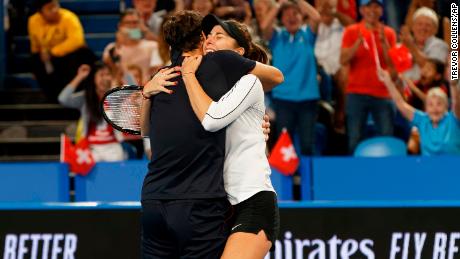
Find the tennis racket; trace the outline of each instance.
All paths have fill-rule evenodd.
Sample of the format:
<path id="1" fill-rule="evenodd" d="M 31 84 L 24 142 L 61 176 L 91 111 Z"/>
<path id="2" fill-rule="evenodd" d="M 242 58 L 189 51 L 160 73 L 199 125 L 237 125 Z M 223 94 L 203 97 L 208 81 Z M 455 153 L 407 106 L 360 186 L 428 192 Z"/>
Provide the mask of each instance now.
<path id="1" fill-rule="evenodd" d="M 123 132 L 135 135 L 141 135 L 141 108 L 143 99 L 142 94 L 142 87 L 135 85 L 126 85 L 124 86 L 116 87 L 106 92 L 101 101 L 101 108 L 104 119 L 114 128 Z"/>

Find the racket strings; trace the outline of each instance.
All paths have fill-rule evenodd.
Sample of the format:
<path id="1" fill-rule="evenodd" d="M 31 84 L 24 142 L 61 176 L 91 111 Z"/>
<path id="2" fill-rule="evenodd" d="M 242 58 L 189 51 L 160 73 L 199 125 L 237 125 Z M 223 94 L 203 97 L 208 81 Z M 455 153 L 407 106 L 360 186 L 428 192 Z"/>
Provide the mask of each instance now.
<path id="1" fill-rule="evenodd" d="M 108 119 L 121 128 L 134 131 L 140 131 L 140 123 L 141 113 L 142 97 L 141 92 L 136 90 L 125 90 L 115 92 L 107 96 L 104 102 L 104 110 Z"/>

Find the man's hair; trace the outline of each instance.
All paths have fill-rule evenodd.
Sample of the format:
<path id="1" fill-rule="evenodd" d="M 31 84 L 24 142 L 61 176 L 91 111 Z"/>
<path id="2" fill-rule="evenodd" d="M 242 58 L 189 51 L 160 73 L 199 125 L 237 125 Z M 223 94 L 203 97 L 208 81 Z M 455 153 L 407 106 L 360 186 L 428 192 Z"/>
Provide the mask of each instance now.
<path id="1" fill-rule="evenodd" d="M 174 49 L 184 52 L 189 51 L 196 49 L 200 47 L 199 45 L 202 40 L 202 29 L 201 27 L 202 17 L 199 13 L 192 11 L 182 11 L 175 15 L 167 17 L 162 29 L 163 29 L 164 38 L 167 43 Z"/>

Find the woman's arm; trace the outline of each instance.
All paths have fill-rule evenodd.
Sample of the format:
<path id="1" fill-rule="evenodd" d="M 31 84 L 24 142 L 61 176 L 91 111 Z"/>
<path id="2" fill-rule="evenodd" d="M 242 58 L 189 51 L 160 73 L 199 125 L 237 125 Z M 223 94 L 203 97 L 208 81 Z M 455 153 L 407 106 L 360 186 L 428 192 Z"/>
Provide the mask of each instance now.
<path id="1" fill-rule="evenodd" d="M 413 81 L 403 76 L 402 79 L 403 80 L 407 83 L 410 89 L 418 98 L 424 102 L 425 102 L 426 98 L 426 94 L 417 87 L 413 82 Z"/>
<path id="2" fill-rule="evenodd" d="M 306 1 L 302 0 L 297 1 L 297 3 L 299 7 L 303 16 L 307 16 L 308 18 L 308 24 L 313 32 L 313 33 L 317 33 L 318 26 L 321 21 L 321 16 L 315 7 L 314 7 Z"/>
<path id="3" fill-rule="evenodd" d="M 249 73 L 253 74 L 259 78 L 262 84 L 263 88 L 265 92 L 271 91 L 274 87 L 284 82 L 284 78 L 283 74 L 278 68 L 258 62 L 256 62 L 255 68 Z"/>
<path id="4" fill-rule="evenodd" d="M 88 64 L 82 64 L 78 69 L 77 74 L 72 80 L 60 93 L 58 97 L 58 100 L 60 104 L 67 107 L 74 108 L 78 109 L 82 107 L 84 102 L 84 90 L 76 93 L 74 92 L 84 79 L 89 75 L 91 68 Z"/>
<path id="5" fill-rule="evenodd" d="M 412 106 L 407 103 L 401 95 L 394 84 L 389 73 L 383 69 L 379 68 L 377 72 L 379 78 L 385 85 L 390 94 L 398 109 L 404 117 L 410 121 L 413 121 L 415 110 Z"/>
<path id="6" fill-rule="evenodd" d="M 264 39 L 268 41 L 272 39 L 275 23 L 277 21 L 277 17 L 280 7 L 287 0 L 280 0 L 272 6 L 268 12 L 261 21 L 258 21 L 258 23 Z"/>
<path id="7" fill-rule="evenodd" d="M 413 36 L 412 35 L 408 26 L 402 26 L 401 29 L 401 40 L 406 47 L 408 48 L 412 55 L 415 62 L 419 67 L 423 67 L 428 57 L 427 56 L 417 45 Z"/>
<path id="8" fill-rule="evenodd" d="M 182 64 L 182 75 L 186 88 L 192 108 L 205 129 L 212 132 L 217 131 L 227 126 L 235 120 L 258 100 L 259 96 L 263 97 L 263 93 L 261 84 L 257 77 L 253 75 L 245 75 L 217 102 L 213 102 L 211 98 L 206 94 L 197 79 L 195 73 L 201 61 L 201 56 L 186 57 Z"/>

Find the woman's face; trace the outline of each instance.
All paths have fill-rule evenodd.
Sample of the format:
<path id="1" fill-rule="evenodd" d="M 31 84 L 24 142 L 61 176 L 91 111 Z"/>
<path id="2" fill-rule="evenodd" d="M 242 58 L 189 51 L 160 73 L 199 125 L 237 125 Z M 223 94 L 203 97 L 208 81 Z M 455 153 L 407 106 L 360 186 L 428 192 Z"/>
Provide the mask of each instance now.
<path id="1" fill-rule="evenodd" d="M 125 28 L 132 29 L 140 28 L 141 24 L 141 20 L 139 16 L 137 15 L 131 14 L 127 14 L 129 15 L 125 15 L 119 24 L 119 28 L 121 29 Z"/>
<path id="2" fill-rule="evenodd" d="M 437 29 L 433 21 L 433 20 L 428 17 L 424 16 L 418 16 L 414 21 L 412 27 L 412 32 L 413 30 L 415 41 L 421 43 L 425 43 L 428 38 L 436 34 L 436 29 Z"/>
<path id="3" fill-rule="evenodd" d="M 436 69 L 436 65 L 430 62 L 425 62 L 421 70 L 421 76 L 420 80 L 422 84 L 427 85 L 432 83 L 433 81 L 438 80 L 440 79 L 437 73 Z"/>
<path id="4" fill-rule="evenodd" d="M 95 72 L 94 81 L 96 88 L 96 92 L 99 98 L 103 98 L 102 97 L 111 87 L 112 79 L 112 75 L 107 67 L 104 67 Z"/>
<path id="5" fill-rule="evenodd" d="M 192 4 L 192 10 L 195 11 L 199 12 L 202 16 L 205 16 L 210 13 L 213 9 L 213 5 L 212 0 L 194 0 Z"/>
<path id="6" fill-rule="evenodd" d="M 441 97 L 437 96 L 428 96 L 426 100 L 425 106 L 425 110 L 428 115 L 430 119 L 433 123 L 437 123 L 441 120 L 448 109 L 447 104 Z"/>
<path id="7" fill-rule="evenodd" d="M 292 34 L 296 33 L 300 28 L 302 25 L 302 15 L 297 9 L 293 8 L 288 8 L 284 10 L 283 9 L 281 16 L 281 22 L 288 32 Z"/>
<path id="8" fill-rule="evenodd" d="M 207 36 L 207 38 L 205 42 L 204 49 L 205 53 L 213 52 L 219 50 L 235 50 L 235 51 L 239 48 L 237 45 L 236 40 L 231 37 L 228 34 L 220 25 L 216 25 Z"/>

